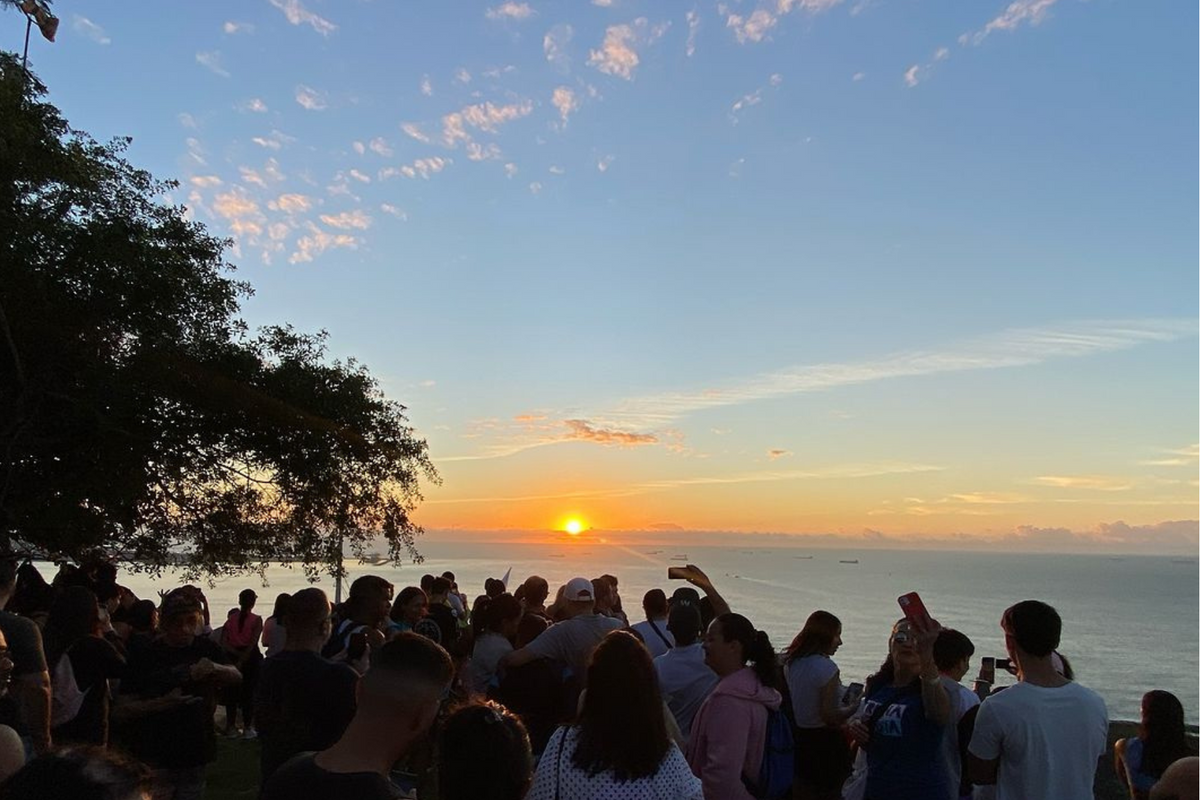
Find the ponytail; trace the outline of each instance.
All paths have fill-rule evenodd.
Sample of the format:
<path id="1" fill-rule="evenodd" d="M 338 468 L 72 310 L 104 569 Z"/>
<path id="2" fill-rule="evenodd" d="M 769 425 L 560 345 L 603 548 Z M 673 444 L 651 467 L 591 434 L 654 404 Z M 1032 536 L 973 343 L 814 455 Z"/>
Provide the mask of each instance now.
<path id="1" fill-rule="evenodd" d="M 766 631 L 756 630 L 750 621 L 742 615 L 734 613 L 726 613 L 717 618 L 724 639 L 728 641 L 738 641 L 742 646 L 743 660 L 751 664 L 756 675 L 764 686 L 778 689 L 781 685 L 780 669 L 777 656 Z"/>

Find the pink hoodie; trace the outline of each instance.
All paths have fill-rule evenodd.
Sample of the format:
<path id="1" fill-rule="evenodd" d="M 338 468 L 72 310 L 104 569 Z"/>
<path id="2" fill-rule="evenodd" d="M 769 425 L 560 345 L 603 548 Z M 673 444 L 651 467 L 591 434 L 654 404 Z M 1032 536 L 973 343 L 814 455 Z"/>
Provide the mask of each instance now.
<path id="1" fill-rule="evenodd" d="M 781 703 L 781 693 L 763 685 L 749 666 L 722 678 L 695 717 L 686 751 L 687 760 L 694 773 L 702 780 L 705 800 L 753 800 L 742 781 L 742 774 L 757 778 L 764 752 L 768 709 L 777 709 Z"/>

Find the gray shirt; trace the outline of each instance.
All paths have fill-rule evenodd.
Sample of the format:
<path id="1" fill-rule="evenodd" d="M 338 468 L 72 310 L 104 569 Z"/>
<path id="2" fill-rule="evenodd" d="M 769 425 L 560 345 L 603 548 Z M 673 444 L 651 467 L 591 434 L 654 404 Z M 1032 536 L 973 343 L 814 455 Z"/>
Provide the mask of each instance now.
<path id="1" fill-rule="evenodd" d="M 578 678 L 585 677 L 588 660 L 593 649 L 610 631 L 622 629 L 623 625 L 619 620 L 593 613 L 579 615 L 563 622 L 554 624 L 526 646 L 527 650 L 536 656 L 555 659 L 567 665 Z"/>
<path id="2" fill-rule="evenodd" d="M 674 715 L 684 737 L 688 738 L 695 715 L 718 683 L 718 677 L 704 662 L 703 648 L 700 642 L 685 646 L 677 646 L 663 655 L 654 659 L 654 665 L 658 675 L 662 695 L 668 707 Z"/>

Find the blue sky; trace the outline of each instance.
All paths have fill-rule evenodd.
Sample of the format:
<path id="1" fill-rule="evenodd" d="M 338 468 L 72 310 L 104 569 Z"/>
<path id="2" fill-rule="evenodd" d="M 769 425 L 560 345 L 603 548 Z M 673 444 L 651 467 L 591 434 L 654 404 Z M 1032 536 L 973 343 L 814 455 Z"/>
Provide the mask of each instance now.
<path id="1" fill-rule="evenodd" d="M 1194 4 L 1064 0 L 917 3 L 898 0 L 481 3 L 285 0 L 197 4 L 60 2 L 58 42 L 33 41 L 30 61 L 71 123 L 100 137 L 132 135 L 131 160 L 182 185 L 170 198 L 237 244 L 229 257 L 258 293 L 244 308 L 252 325 L 284 320 L 331 333 L 331 352 L 363 359 L 426 437 L 445 480 L 419 514 L 428 527 L 549 529 L 573 514 L 599 529 L 677 528 L 943 537 L 1059 536 L 1073 544 L 1195 549 L 1197 523 L 1197 11 Z M 7 48 L 19 49 L 24 26 L 10 13 Z"/>

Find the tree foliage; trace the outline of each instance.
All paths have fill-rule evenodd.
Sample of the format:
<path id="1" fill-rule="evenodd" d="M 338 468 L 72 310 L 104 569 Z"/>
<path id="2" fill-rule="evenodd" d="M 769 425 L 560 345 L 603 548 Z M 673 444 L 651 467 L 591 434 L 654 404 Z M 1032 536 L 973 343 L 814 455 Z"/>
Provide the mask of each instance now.
<path id="1" fill-rule="evenodd" d="M 0 52 L 0 535 L 10 547 L 76 559 L 102 551 L 154 569 L 186 550 L 199 571 L 217 575 L 259 566 L 265 559 L 300 561 L 310 572 L 339 565 L 343 539 L 360 556 L 378 534 L 386 538 L 390 557 L 419 559 L 414 544 L 421 530 L 409 517 L 420 498 L 420 479 L 438 481 L 424 441 L 417 439 L 398 404 L 385 398 L 367 369 L 354 361 L 329 361 L 323 334 L 308 335 L 283 325 L 251 335 L 236 314 L 250 286 L 232 279 L 223 241 L 161 199 L 174 186 L 130 165 L 123 156 L 128 139 L 102 144 L 68 126 L 35 77 L 24 78 L 17 58 Z"/>

